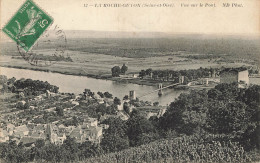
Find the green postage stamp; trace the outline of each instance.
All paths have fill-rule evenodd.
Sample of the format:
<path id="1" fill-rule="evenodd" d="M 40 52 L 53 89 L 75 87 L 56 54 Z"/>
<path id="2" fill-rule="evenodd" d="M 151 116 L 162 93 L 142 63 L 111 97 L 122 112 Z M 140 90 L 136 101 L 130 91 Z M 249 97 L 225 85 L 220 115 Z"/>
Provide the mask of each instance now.
<path id="1" fill-rule="evenodd" d="M 36 42 L 37 40 L 43 33 L 52 23 L 53 21 L 54 20 L 41 9 L 31 0 L 26 0 L 26 1 L 5 26 L 3 30 L 6 34 L 27 52 L 29 51 Z"/>

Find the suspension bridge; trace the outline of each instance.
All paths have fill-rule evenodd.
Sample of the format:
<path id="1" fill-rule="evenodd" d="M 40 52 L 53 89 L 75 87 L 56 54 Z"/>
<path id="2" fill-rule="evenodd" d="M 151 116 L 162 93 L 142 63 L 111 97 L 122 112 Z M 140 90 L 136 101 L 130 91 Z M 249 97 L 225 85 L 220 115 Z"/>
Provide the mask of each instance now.
<path id="1" fill-rule="evenodd" d="M 171 84 L 167 86 L 163 87 L 162 83 L 159 83 L 158 87 L 159 85 L 159 88 L 150 92 L 148 92 L 144 94 L 137 97 L 138 98 L 140 98 L 146 96 L 155 92 L 158 92 L 158 94 L 160 97 L 163 93 L 162 90 L 167 88 L 179 85 L 181 85 L 181 83 L 177 83 Z M 132 90 L 132 94 L 130 90 L 130 97 L 134 95 L 134 93 Z"/>

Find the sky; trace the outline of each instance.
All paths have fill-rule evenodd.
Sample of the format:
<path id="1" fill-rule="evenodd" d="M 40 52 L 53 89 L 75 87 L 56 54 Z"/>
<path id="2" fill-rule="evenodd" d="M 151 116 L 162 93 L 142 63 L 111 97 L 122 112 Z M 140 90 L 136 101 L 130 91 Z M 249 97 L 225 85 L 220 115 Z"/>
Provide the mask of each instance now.
<path id="1" fill-rule="evenodd" d="M 105 31 L 116 31 L 139 32 L 153 32 L 176 33 L 189 33 L 212 34 L 254 35 L 260 35 L 260 0 L 95 0 L 32 0 L 39 6 L 54 18 L 54 24 L 58 25 L 65 30 L 82 30 Z M 20 7 L 26 0 L 1 0 L 1 15 L 0 24 L 2 29 L 11 17 Z M 170 7 L 128 8 L 106 8 L 84 7 L 84 4 L 105 4 L 117 3 L 142 4 L 174 4 L 175 7 Z M 200 3 L 215 3 L 217 7 L 213 8 L 207 7 L 181 7 L 181 3 L 191 4 Z M 224 2 L 234 2 L 243 4 L 243 8 L 238 8 L 230 7 L 226 8 L 222 7 Z"/>

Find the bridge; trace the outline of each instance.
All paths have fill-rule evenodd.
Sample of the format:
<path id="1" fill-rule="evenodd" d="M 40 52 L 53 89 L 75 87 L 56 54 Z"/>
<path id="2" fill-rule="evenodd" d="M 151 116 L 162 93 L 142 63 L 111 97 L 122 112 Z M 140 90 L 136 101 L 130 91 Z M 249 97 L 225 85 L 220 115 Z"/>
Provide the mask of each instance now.
<path id="1" fill-rule="evenodd" d="M 159 89 L 154 90 L 150 92 L 149 92 L 137 97 L 138 98 L 140 98 L 146 96 L 155 92 L 158 92 L 158 94 L 160 97 L 163 93 L 162 90 L 170 87 L 175 86 L 182 84 L 183 83 L 176 83 L 163 87 L 161 82 L 160 84 L 159 82 Z M 131 90 L 130 92 L 130 97 L 131 95 Z"/>

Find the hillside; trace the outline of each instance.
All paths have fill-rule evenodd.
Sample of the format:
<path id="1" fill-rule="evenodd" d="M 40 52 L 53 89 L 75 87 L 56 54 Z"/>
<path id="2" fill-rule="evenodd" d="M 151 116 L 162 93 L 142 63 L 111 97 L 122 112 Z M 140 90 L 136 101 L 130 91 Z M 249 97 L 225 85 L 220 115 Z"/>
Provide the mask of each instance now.
<path id="1" fill-rule="evenodd" d="M 243 148 L 236 143 L 230 142 L 226 144 L 222 142 L 216 141 L 214 139 L 224 138 L 224 136 L 209 135 L 205 137 L 186 136 L 175 138 L 165 139 L 153 142 L 148 144 L 133 148 L 131 148 L 117 152 L 103 155 L 85 160 L 82 162 L 90 163 L 94 163 L 99 162 L 99 163 L 122 162 L 152 162 L 156 163 L 161 162 L 215 162 L 250 162 L 255 160 L 254 156 L 245 152 Z"/>

